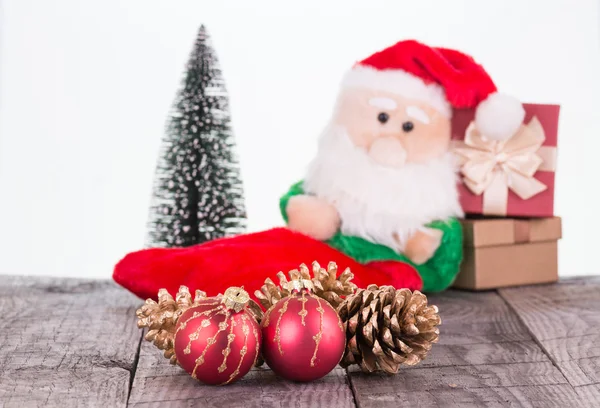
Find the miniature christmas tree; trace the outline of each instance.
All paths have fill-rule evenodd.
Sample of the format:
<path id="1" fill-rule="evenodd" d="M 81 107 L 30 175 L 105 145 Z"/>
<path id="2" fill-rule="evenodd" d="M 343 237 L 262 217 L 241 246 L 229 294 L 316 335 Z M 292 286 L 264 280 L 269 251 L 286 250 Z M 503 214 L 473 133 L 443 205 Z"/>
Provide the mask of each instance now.
<path id="1" fill-rule="evenodd" d="M 149 218 L 148 245 L 156 247 L 188 246 L 225 236 L 235 235 L 245 230 L 245 209 L 239 167 L 234 151 L 234 137 L 230 128 L 230 118 L 228 110 L 228 98 L 216 55 L 204 26 L 199 30 L 180 90 L 174 102 L 167 124 L 155 177 L 152 203 Z"/>

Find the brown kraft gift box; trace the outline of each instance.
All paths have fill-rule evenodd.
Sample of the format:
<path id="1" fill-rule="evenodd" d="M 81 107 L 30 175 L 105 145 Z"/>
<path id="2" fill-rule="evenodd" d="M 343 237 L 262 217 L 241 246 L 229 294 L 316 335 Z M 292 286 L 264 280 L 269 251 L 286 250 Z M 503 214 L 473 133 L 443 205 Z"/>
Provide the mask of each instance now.
<path id="1" fill-rule="evenodd" d="M 558 280 L 557 251 L 557 242 L 561 237 L 561 219 L 557 217 L 532 219 L 486 218 L 461 220 L 464 232 L 464 257 L 459 274 L 453 287 L 474 290 L 492 289 L 502 287 L 554 282 Z"/>

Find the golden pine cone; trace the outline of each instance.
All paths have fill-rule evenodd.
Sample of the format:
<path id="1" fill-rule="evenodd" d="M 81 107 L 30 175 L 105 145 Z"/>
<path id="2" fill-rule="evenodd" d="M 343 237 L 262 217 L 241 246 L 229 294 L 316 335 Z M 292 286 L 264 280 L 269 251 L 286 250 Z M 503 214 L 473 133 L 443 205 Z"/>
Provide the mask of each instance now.
<path id="1" fill-rule="evenodd" d="M 195 297 L 193 301 L 189 290 L 185 285 L 180 287 L 175 299 L 170 295 L 166 289 L 160 289 L 158 293 L 158 302 L 151 299 L 147 299 L 144 305 L 135 312 L 139 320 L 137 324 L 140 329 L 146 327 L 149 329 L 144 338 L 148 341 L 152 342 L 158 348 L 164 351 L 164 356 L 170 360 L 171 364 L 176 364 L 177 362 L 174 350 L 174 341 L 175 327 L 179 318 L 189 307 L 194 306 L 196 302 L 206 297 L 206 293 L 197 289 L 195 293 Z"/>
<path id="2" fill-rule="evenodd" d="M 312 282 L 313 290 L 314 294 L 326 300 L 335 308 L 344 300 L 341 296 L 348 296 L 354 293 L 357 287 L 352 281 L 354 276 L 348 267 L 337 277 L 337 266 L 334 262 L 330 262 L 326 270 L 315 261 L 312 265 L 313 275 L 312 278 L 308 268 L 305 264 L 300 265 L 300 269 L 295 269 L 288 272 L 289 280 L 283 272 L 278 272 L 279 284 L 278 286 L 269 278 L 266 279 L 264 284 L 260 290 L 255 291 L 255 295 L 263 307 L 268 310 L 273 305 L 283 298 L 288 296 L 291 292 L 289 288 L 289 282 L 296 280 L 307 280 Z"/>
<path id="3" fill-rule="evenodd" d="M 164 351 L 164 357 L 169 359 L 172 364 L 176 364 L 177 361 L 174 350 L 174 337 L 178 320 L 183 313 L 189 308 L 197 305 L 199 301 L 206 298 L 206 293 L 196 289 L 193 302 L 189 290 L 185 285 L 180 287 L 175 299 L 170 295 L 166 289 L 160 289 L 158 293 L 158 303 L 152 299 L 147 299 L 144 305 L 135 312 L 139 320 L 137 324 L 139 328 L 143 328 L 147 327 L 149 329 L 144 338 L 148 341 L 152 342 L 158 348 Z M 255 317 L 259 324 L 263 316 L 263 312 L 259 305 L 254 301 L 250 300 L 247 306 L 248 311 Z M 221 297 L 223 295 L 218 295 L 217 298 Z"/>
<path id="4" fill-rule="evenodd" d="M 396 289 L 390 286 L 369 285 L 366 289 L 359 289 L 355 294 L 348 296 L 338 308 L 338 313 L 346 328 L 347 343 L 345 352 L 340 364 L 343 368 L 356 363 L 364 372 L 371 372 L 382 370 L 389 374 L 396 374 L 401 365 L 415 365 L 425 358 L 434 343 L 438 341 L 439 331 L 437 327 L 441 322 L 437 306 L 428 306 L 426 296 L 419 291 L 412 292 L 408 289 Z"/>

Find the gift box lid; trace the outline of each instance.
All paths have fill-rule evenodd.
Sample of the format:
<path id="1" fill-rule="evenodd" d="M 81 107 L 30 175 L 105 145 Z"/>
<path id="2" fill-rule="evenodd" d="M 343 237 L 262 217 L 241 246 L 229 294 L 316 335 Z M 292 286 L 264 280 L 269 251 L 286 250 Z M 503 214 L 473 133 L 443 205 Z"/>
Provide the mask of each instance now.
<path id="1" fill-rule="evenodd" d="M 544 145 L 549 146 L 557 146 L 559 117 L 561 106 L 556 104 L 547 104 L 523 103 L 523 107 L 525 111 L 524 123 L 529 123 L 535 117 L 539 120 L 544 130 L 544 134 L 545 138 Z M 453 111 L 452 122 L 452 140 L 464 140 L 466 129 L 475 117 L 475 109 L 458 109 Z"/>
<path id="2" fill-rule="evenodd" d="M 561 217 L 551 217 L 549 218 L 523 219 L 519 218 L 472 218 L 461 220 L 464 232 L 464 247 L 484 247 L 504 245 L 512 245 L 521 243 L 551 241 L 559 240 L 562 236 Z"/>

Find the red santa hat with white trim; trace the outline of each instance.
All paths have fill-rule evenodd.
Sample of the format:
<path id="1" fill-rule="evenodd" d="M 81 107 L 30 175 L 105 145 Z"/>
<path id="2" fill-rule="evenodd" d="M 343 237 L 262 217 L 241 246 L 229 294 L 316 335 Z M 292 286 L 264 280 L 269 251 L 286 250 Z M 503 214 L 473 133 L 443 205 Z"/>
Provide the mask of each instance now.
<path id="1" fill-rule="evenodd" d="M 470 56 L 455 50 L 427 46 L 414 40 L 400 41 L 392 46 L 376 53 L 356 64 L 346 75 L 342 84 L 343 88 L 355 87 L 379 90 L 395 93 L 411 99 L 424 101 L 450 119 L 453 109 L 476 109 L 475 123 L 479 131 L 489 139 L 502 140 L 511 137 L 516 131 L 523 121 L 525 113 L 522 104 L 515 98 L 498 92 L 494 83 L 483 67 Z"/>

